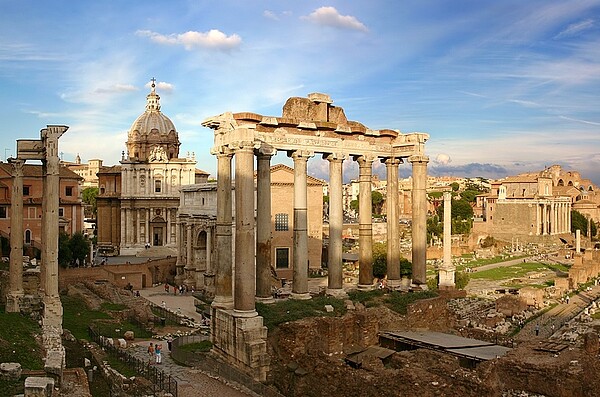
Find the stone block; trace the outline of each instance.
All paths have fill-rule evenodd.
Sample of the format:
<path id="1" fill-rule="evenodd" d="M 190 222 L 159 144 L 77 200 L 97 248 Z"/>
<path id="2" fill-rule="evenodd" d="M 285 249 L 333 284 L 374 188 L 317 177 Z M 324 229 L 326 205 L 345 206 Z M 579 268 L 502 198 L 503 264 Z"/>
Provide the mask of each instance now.
<path id="1" fill-rule="evenodd" d="M 324 307 L 326 312 L 333 312 L 334 310 L 333 306 L 331 305 L 325 305 Z"/>
<path id="2" fill-rule="evenodd" d="M 9 362 L 0 364 L 0 379 L 5 380 L 18 380 L 21 376 L 22 368 L 20 363 L 15 363 Z"/>
<path id="3" fill-rule="evenodd" d="M 47 377 L 27 377 L 25 380 L 24 397 L 51 397 L 53 393 L 54 385 L 54 379 Z"/>
<path id="4" fill-rule="evenodd" d="M 121 338 L 120 338 L 118 339 L 117 340 L 117 347 L 125 349 L 126 347 L 127 349 L 127 341 L 125 339 Z"/>
<path id="5" fill-rule="evenodd" d="M 135 339 L 135 336 L 133 331 L 126 331 L 124 334 L 124 336 L 125 340 L 132 341 Z"/>

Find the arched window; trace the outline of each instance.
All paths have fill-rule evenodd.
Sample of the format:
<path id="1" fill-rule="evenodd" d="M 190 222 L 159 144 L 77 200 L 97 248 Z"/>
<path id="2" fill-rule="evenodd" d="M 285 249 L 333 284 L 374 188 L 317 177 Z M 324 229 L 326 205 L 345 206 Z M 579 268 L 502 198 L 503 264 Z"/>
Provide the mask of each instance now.
<path id="1" fill-rule="evenodd" d="M 25 232 L 25 244 L 31 244 L 32 239 L 32 235 L 31 230 L 27 229 Z"/>

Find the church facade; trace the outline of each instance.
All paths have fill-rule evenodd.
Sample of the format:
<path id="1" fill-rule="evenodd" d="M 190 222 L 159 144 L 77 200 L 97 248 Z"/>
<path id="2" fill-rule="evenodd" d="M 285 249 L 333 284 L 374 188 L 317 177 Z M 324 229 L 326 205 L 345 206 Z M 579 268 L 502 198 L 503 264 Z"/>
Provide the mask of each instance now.
<path id="1" fill-rule="evenodd" d="M 195 155 L 179 158 L 180 141 L 174 123 L 161 112 L 160 100 L 153 81 L 151 91 L 147 96 L 146 110 L 134 121 L 129 131 L 126 144 L 127 154 L 123 153 L 119 166 L 101 167 L 98 173 L 99 187 L 99 194 L 97 198 L 98 218 L 98 249 L 101 254 L 112 255 L 135 255 L 152 247 L 161 247 L 166 249 L 162 253 L 176 255 L 177 233 L 176 218 L 180 200 L 180 186 L 196 183 Z"/>

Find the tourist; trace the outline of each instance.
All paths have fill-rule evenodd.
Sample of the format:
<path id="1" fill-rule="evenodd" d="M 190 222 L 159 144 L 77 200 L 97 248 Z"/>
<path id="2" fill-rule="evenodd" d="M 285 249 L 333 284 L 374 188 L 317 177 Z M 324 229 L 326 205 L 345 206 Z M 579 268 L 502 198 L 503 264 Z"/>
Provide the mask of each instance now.
<path id="1" fill-rule="evenodd" d="M 570 297 L 568 294 L 566 297 L 566 302 L 568 305 L 570 301 Z"/>
<path id="2" fill-rule="evenodd" d="M 177 295 L 177 286 L 174 285 L 173 288 L 174 295 Z"/>
<path id="3" fill-rule="evenodd" d="M 539 324 L 536 324 L 535 329 L 535 335 L 538 336 L 539 336 L 539 333 L 540 329 Z"/>
<path id="4" fill-rule="evenodd" d="M 166 309 L 166 302 L 163 300 L 161 303 L 161 307 L 164 309 Z"/>
<path id="5" fill-rule="evenodd" d="M 169 287 L 168 283 L 165 283 L 164 288 L 165 292 L 168 293 L 169 293 Z"/>
<path id="6" fill-rule="evenodd" d="M 162 350 L 162 345 L 160 344 L 156 344 L 155 351 L 156 364 L 161 364 L 162 362 L 162 358 L 161 354 Z"/>
<path id="7" fill-rule="evenodd" d="M 150 358 L 150 361 L 151 363 L 154 358 L 155 352 L 155 349 L 153 343 L 151 342 L 148 347 L 147 351 Z"/>

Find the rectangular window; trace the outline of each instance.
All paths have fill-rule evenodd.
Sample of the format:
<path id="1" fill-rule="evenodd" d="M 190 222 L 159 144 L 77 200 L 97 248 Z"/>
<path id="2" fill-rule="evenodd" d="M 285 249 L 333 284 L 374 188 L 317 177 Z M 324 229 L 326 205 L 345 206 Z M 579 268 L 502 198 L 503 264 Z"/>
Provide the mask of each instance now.
<path id="1" fill-rule="evenodd" d="M 289 268 L 289 248 L 276 248 L 276 268 L 280 269 L 283 268 Z"/>
<path id="2" fill-rule="evenodd" d="M 59 208 L 58 211 L 58 215 L 61 217 L 65 216 L 64 215 L 64 208 Z"/>
<path id="3" fill-rule="evenodd" d="M 8 207 L 4 206 L 0 206 L 0 218 L 5 219 L 8 217 Z"/>
<path id="4" fill-rule="evenodd" d="M 156 193 L 160 193 L 161 191 L 161 182 L 160 180 L 156 180 L 155 183 L 155 191 Z"/>
<path id="5" fill-rule="evenodd" d="M 73 187 L 71 186 L 67 186 L 65 190 L 66 197 L 67 196 L 72 196 L 73 194 Z"/>
<path id="6" fill-rule="evenodd" d="M 23 195 L 25 196 L 29 196 L 30 194 L 30 186 L 23 186 Z"/>
<path id="7" fill-rule="evenodd" d="M 278 231 L 287 231 L 289 230 L 288 225 L 288 214 L 286 213 L 279 213 L 275 215 L 275 230 Z"/>

